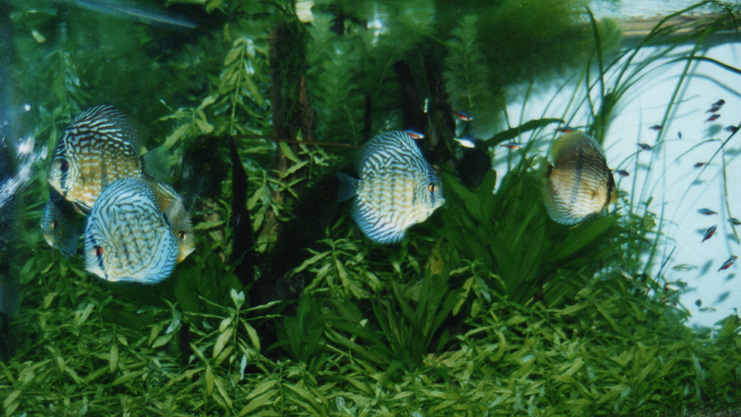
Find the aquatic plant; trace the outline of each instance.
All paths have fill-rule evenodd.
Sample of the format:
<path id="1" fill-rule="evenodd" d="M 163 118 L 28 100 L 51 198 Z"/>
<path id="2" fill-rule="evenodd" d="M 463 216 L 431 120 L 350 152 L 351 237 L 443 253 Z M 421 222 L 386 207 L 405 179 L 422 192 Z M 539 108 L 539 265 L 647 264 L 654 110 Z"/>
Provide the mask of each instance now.
<path id="1" fill-rule="evenodd" d="M 14 356 L 0 364 L 0 394 L 4 415 L 413 415 L 643 415 L 735 407 L 741 402 L 741 321 L 733 314 L 713 329 L 693 330 L 684 325 L 687 311 L 659 299 L 665 278 L 653 275 L 665 216 L 653 213 L 637 189 L 623 190 L 620 206 L 571 229 L 549 221 L 540 194 L 537 151 L 553 136 L 550 129 L 587 108 L 591 116 L 588 130 L 601 142 L 621 99 L 645 73 L 630 60 L 644 45 L 661 45 L 660 57 L 686 38 L 700 40 L 725 27 L 738 27 L 731 11 L 674 38 L 681 25 L 662 21 L 639 46 L 617 48 L 614 23 L 585 19 L 579 2 L 531 2 L 523 9 L 510 2 L 473 2 L 468 10 L 450 2 L 317 1 L 303 24 L 296 13 L 302 2 L 168 1 L 164 3 L 200 27 L 186 33 L 168 32 L 120 18 L 112 30 L 109 17 L 63 4 L 13 1 L 14 80 L 33 110 L 13 128 L 52 144 L 79 109 L 98 103 L 116 103 L 144 126 L 146 150 L 163 143 L 170 151 L 170 177 L 192 207 L 198 247 L 164 283 L 153 286 L 105 283 L 84 271 L 80 258 L 65 258 L 45 245 L 38 226 L 46 187 L 44 163 L 34 164 L 35 177 L 27 186 L 15 254 L 23 293 L 22 311 L 11 327 L 19 343 Z M 375 246 L 362 235 L 336 200 L 335 171 L 344 167 L 352 149 L 376 132 L 402 126 L 426 131 L 425 154 L 441 171 L 446 204 L 397 246 Z M 515 81 L 536 79 L 573 71 L 578 74 L 561 88 L 575 106 L 531 121 L 502 112 Z M 503 168 L 481 172 L 478 187 L 458 181 L 456 129 L 451 110 L 469 111 L 480 124 L 471 130 L 487 160 L 504 161 Z M 239 208 L 247 212 L 255 245 L 246 249 L 233 227 Z M 509 151 L 498 145 L 513 139 L 523 148 Z M 623 74 L 611 85 L 605 74 L 614 69 Z M 248 262 L 252 275 L 238 271 Z"/>

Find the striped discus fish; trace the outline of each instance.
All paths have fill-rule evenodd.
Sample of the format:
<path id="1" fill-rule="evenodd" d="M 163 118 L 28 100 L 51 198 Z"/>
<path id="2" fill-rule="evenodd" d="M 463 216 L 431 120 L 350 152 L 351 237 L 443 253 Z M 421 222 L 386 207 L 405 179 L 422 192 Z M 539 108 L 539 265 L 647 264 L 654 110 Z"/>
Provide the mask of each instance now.
<path id="1" fill-rule="evenodd" d="M 58 193 L 54 189 L 50 189 L 50 197 L 44 208 L 41 222 L 41 226 L 44 238 L 50 246 L 59 250 L 63 255 L 68 257 L 74 255 L 81 234 L 83 230 L 83 218 L 73 210 L 72 202 L 67 201 Z"/>
<path id="2" fill-rule="evenodd" d="M 177 263 L 181 262 L 191 253 L 195 250 L 195 235 L 188 211 L 187 211 L 180 195 L 169 185 L 161 181 L 153 180 L 149 180 L 159 206 L 162 211 L 163 216 L 168 223 L 172 232 L 177 239 L 178 247 L 178 252 Z"/>
<path id="3" fill-rule="evenodd" d="M 591 215 L 598 213 L 617 200 L 617 194 L 614 179 L 607 165 L 603 150 L 597 142 L 580 131 L 574 131 L 563 135 L 555 141 L 551 146 L 545 166 L 544 197 L 547 212 L 555 222 L 566 225 L 576 225 Z"/>
<path id="4" fill-rule="evenodd" d="M 79 114 L 67 128 L 55 148 L 47 178 L 50 185 L 85 213 L 90 211 L 95 201 L 104 189 L 116 179 L 141 176 L 142 168 L 136 131 L 133 125 L 124 113 L 110 105 L 100 105 L 86 110 Z"/>
<path id="5" fill-rule="evenodd" d="M 160 282 L 172 274 L 178 255 L 178 242 L 162 212 L 155 193 L 147 181 L 139 178 L 124 178 L 116 181 L 104 190 L 96 202 L 88 218 L 84 238 L 85 261 L 87 270 L 108 281 L 133 281 L 148 284 Z"/>
<path id="6" fill-rule="evenodd" d="M 352 202 L 351 215 L 364 234 L 374 242 L 385 244 L 400 242 L 410 226 L 424 221 L 439 207 L 444 203 L 441 180 L 424 158 L 409 134 L 404 131 L 389 131 L 376 136 L 362 147 L 356 159 L 356 168 L 359 175 L 359 180 L 342 173 L 337 173 L 340 183 L 338 202 L 356 197 Z"/>

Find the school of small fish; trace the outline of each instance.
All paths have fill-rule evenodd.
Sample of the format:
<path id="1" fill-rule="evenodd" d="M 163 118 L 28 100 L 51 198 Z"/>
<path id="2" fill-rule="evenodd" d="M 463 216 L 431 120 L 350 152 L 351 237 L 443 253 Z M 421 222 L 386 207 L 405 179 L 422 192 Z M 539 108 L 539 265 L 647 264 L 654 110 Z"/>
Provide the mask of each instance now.
<path id="1" fill-rule="evenodd" d="M 150 177 L 143 169 L 136 130 L 126 114 L 111 105 L 100 105 L 88 109 L 79 114 L 67 128 L 58 142 L 52 156 L 47 178 L 51 187 L 49 200 L 45 206 L 41 227 L 46 241 L 66 256 L 75 255 L 81 233 L 83 233 L 85 262 L 87 270 L 109 281 L 133 281 L 143 283 L 157 283 L 170 276 L 176 263 L 185 259 L 195 248 L 195 236 L 188 212 L 181 197 L 168 184 Z"/>
<path id="2" fill-rule="evenodd" d="M 413 137 L 417 135 L 404 131 L 388 131 L 375 136 L 360 149 L 356 159 L 357 178 L 338 172 L 340 186 L 337 202 L 351 200 L 351 216 L 364 234 L 372 241 L 383 244 L 396 243 L 403 239 L 408 228 L 415 224 L 425 221 L 432 213 L 444 203 L 441 179 L 424 158 Z"/>

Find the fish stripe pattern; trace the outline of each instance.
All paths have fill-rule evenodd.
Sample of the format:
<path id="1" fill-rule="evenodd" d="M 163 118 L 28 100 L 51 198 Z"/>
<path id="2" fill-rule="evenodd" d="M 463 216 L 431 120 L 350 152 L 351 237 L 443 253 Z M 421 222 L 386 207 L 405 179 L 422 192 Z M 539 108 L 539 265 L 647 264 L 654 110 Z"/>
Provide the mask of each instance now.
<path id="1" fill-rule="evenodd" d="M 79 114 L 67 128 L 58 143 L 53 153 L 51 166 L 47 178 L 50 185 L 68 200 L 74 203 L 84 212 L 89 212 L 95 201 L 102 191 L 116 179 L 141 176 L 141 162 L 138 154 L 139 148 L 136 130 L 125 114 L 113 106 L 101 105 L 86 110 Z"/>
<path id="2" fill-rule="evenodd" d="M 169 276 L 174 268 L 178 254 L 178 243 L 160 209 L 155 192 L 145 180 L 137 178 L 124 178 L 116 181 L 104 190 L 93 207 L 88 220 L 85 232 L 85 258 L 87 270 L 108 281 L 131 281 L 148 284 L 160 282 Z"/>
<path id="3" fill-rule="evenodd" d="M 419 149 L 410 136 L 405 131 L 391 131 L 377 135 L 361 148 L 356 159 L 356 169 L 360 177 L 358 180 L 338 172 L 340 183 L 338 202 L 355 197 L 351 207 L 351 215 L 364 234 L 375 242 L 385 244 L 398 242 L 403 239 L 408 228 L 427 219 L 433 211 L 444 203 L 441 181 L 430 165 L 425 161 Z"/>
<path id="4" fill-rule="evenodd" d="M 544 185 L 544 199 L 548 213 L 553 220 L 564 225 L 575 225 L 592 215 L 600 212 L 610 204 L 616 200 L 616 193 L 614 179 L 608 167 L 601 147 L 591 138 L 580 132 L 571 132 L 562 136 L 553 143 L 548 157 Z"/>

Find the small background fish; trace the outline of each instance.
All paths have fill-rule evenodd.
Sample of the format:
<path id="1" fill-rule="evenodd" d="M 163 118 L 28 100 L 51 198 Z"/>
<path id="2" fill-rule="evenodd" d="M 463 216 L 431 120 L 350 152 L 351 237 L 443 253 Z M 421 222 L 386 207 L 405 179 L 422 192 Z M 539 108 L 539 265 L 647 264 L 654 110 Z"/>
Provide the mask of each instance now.
<path id="1" fill-rule="evenodd" d="M 617 200 L 617 195 L 614 179 L 607 165 L 603 151 L 597 142 L 583 133 L 579 131 L 563 134 L 551 146 L 545 165 L 544 198 L 547 211 L 550 216 L 555 222 L 566 225 L 575 225 L 592 215 L 598 213 Z"/>
<path id="2" fill-rule="evenodd" d="M 50 246 L 59 250 L 63 255 L 68 257 L 74 255 L 81 235 L 84 228 L 84 219 L 80 214 L 75 212 L 71 202 L 66 200 L 52 188 L 50 190 L 50 196 L 44 208 L 41 223 L 42 232 L 46 241 Z"/>
<path id="3" fill-rule="evenodd" d="M 433 211 L 444 203 L 441 180 L 423 157 L 418 147 L 405 131 L 389 131 L 378 135 L 373 138 L 360 149 L 356 161 L 356 169 L 359 175 L 359 180 L 342 173 L 337 173 L 340 183 L 338 202 L 356 197 L 352 202 L 351 215 L 365 235 L 375 242 L 385 244 L 398 242 L 403 239 L 408 228 L 427 219 Z"/>
<path id="4" fill-rule="evenodd" d="M 140 176 L 142 171 L 137 134 L 133 125 L 124 113 L 110 105 L 101 105 L 86 110 L 79 114 L 67 128 L 55 148 L 47 178 L 50 185 L 68 200 L 74 203 L 85 212 L 89 212 L 97 198 L 106 187 L 117 179 Z"/>
<path id="5" fill-rule="evenodd" d="M 88 219 L 84 237 L 86 269 L 108 281 L 132 281 L 149 284 L 162 281 L 172 273 L 178 256 L 178 241 L 164 217 L 152 187 L 145 180 L 138 178 L 125 178 L 115 182 L 103 191 L 93 208 Z"/>

